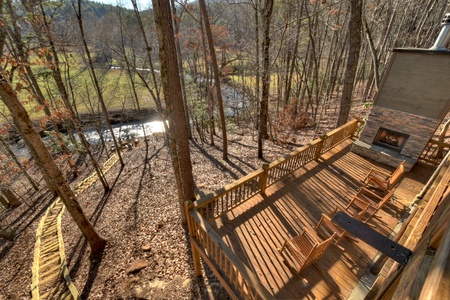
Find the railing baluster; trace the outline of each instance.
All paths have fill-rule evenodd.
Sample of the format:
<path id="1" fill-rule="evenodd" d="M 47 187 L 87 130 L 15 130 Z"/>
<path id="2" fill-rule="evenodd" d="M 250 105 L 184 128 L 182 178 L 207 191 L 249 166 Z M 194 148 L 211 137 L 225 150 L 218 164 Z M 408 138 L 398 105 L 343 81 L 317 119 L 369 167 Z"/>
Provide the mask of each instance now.
<path id="1" fill-rule="evenodd" d="M 353 137 L 357 128 L 357 121 L 352 121 L 341 127 L 334 130 L 327 135 L 293 152 L 284 158 L 275 161 L 229 185 L 217 192 L 206 196 L 190 205 L 189 215 L 190 233 L 196 244 L 195 249 L 204 253 L 202 256 L 207 262 L 211 262 L 223 271 L 223 279 L 229 286 L 228 290 L 234 292 L 236 296 L 248 299 L 270 298 L 270 294 L 261 284 L 254 275 L 223 242 L 207 222 L 219 217 L 252 197 L 266 188 L 287 176 L 336 146 L 344 140 Z M 439 148 L 430 146 L 422 156 L 435 155 Z M 448 147 L 441 151 L 448 151 Z"/>

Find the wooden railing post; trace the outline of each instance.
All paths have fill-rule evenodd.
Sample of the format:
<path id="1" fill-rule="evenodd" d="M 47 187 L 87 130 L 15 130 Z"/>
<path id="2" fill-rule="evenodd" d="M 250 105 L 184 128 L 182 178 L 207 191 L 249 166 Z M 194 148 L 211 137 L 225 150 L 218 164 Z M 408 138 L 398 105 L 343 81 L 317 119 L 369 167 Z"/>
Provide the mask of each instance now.
<path id="1" fill-rule="evenodd" d="M 265 195 L 265 191 L 267 186 L 267 180 L 268 176 L 269 164 L 265 163 L 262 166 L 262 168 L 264 172 L 261 174 L 260 179 L 259 185 L 260 185 L 261 194 Z"/>
<path id="2" fill-rule="evenodd" d="M 315 153 L 314 160 L 316 160 L 316 161 L 320 158 L 323 145 L 324 145 L 324 141 L 326 140 L 326 135 L 322 135 L 320 138 L 320 140 L 317 144 L 317 147 Z"/>
<path id="3" fill-rule="evenodd" d="M 195 236 L 195 231 L 193 227 L 193 222 L 194 222 L 191 215 L 190 214 L 189 210 L 193 208 L 193 203 L 190 201 L 185 201 L 185 213 L 188 226 L 188 232 L 189 232 L 191 248 L 193 261 L 194 269 L 196 276 L 198 277 L 202 276 L 202 271 L 201 266 L 200 255 L 195 247 L 193 242 L 192 240 Z"/>

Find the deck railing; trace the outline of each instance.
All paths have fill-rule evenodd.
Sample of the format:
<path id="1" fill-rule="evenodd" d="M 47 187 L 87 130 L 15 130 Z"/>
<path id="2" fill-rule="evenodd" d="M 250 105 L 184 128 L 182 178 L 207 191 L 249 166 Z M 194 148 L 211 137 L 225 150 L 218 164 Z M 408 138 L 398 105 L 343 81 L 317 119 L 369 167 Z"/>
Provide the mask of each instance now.
<path id="1" fill-rule="evenodd" d="M 425 148 L 422 152 L 419 158 L 419 160 L 423 161 L 430 164 L 437 166 L 442 160 L 448 152 L 450 148 L 450 144 L 434 140 L 430 140 Z"/>
<path id="2" fill-rule="evenodd" d="M 250 270 L 222 240 L 209 223 L 213 220 L 223 215 L 259 193 L 264 194 L 267 187 L 277 182 L 313 160 L 317 160 L 321 155 L 345 140 L 356 136 L 357 130 L 363 121 L 355 119 L 289 154 L 269 164 L 264 164 L 262 168 L 257 170 L 217 191 L 206 196 L 193 203 L 186 203 L 186 212 L 190 235 L 193 257 L 197 275 L 201 275 L 200 262 L 200 256 L 203 258 L 233 298 L 252 299 L 265 299 L 273 297 Z"/>
<path id="3" fill-rule="evenodd" d="M 189 210 L 188 217 L 188 225 L 191 238 L 191 244 L 193 253 L 194 263 L 197 275 L 201 275 L 199 256 L 200 255 L 208 265 L 233 299 L 269 299 L 273 297 L 256 276 L 222 240 L 221 238 L 214 230 L 204 219 L 201 214 L 194 209 L 188 209 L 192 206 L 188 204 L 187 209 Z"/>

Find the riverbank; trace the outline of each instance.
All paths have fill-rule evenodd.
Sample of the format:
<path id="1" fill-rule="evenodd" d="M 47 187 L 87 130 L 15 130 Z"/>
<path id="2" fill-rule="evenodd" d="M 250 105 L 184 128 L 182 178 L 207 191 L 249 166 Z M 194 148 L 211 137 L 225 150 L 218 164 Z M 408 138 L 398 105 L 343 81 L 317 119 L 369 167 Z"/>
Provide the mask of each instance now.
<path id="1" fill-rule="evenodd" d="M 111 125 L 118 125 L 126 123 L 133 123 L 135 124 L 152 122 L 157 121 L 161 121 L 161 114 L 154 108 L 146 108 L 141 110 L 133 109 L 115 110 L 108 112 Z M 84 113 L 79 115 L 79 118 L 83 131 L 95 130 L 99 125 L 106 127 L 105 117 L 102 113 L 98 114 Z M 19 141 L 21 138 L 19 134 L 13 126 L 7 129 L 7 134 L 4 139 L 12 143 Z M 42 136 L 44 131 L 51 130 L 50 124 L 43 128 L 42 125 L 44 118 L 39 119 L 32 119 L 33 124 L 40 130 Z M 63 133 L 67 133 L 67 128 L 61 123 L 57 123 L 58 129 Z M 102 123 L 98 123 L 100 119 Z M 1 122 L 0 126 L 4 125 Z M 73 127 L 72 130 L 76 130 Z"/>

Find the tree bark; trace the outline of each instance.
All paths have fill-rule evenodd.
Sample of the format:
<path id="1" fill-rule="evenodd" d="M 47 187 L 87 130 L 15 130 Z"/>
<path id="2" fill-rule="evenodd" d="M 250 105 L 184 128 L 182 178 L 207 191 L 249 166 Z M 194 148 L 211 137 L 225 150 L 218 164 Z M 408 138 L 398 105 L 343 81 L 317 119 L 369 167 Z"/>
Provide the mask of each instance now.
<path id="1" fill-rule="evenodd" d="M 3 69 L 0 69 L 0 97 L 10 112 L 17 128 L 27 145 L 31 154 L 36 161 L 43 175 L 44 179 L 51 190 L 55 190 L 78 226 L 89 243 L 91 248 L 91 258 L 102 251 L 107 241 L 100 237 L 83 212 L 73 193 L 63 175 L 53 160 L 47 148 L 41 139 L 39 134 L 34 127 L 28 114 L 23 106 L 20 102 L 16 93 L 7 78 Z"/>
<path id="2" fill-rule="evenodd" d="M 183 59 L 181 51 L 180 39 L 178 37 L 175 40 L 179 66 L 180 74 L 180 80 L 183 99 L 183 102 L 185 106 L 185 115 L 186 125 L 188 132 L 188 138 L 192 140 L 192 135 L 189 117 L 189 109 L 186 92 L 186 87 L 184 75 L 183 64 Z M 176 37 L 178 36 L 180 31 L 181 15 L 177 16 L 175 0 L 171 0 L 171 6 L 173 14 L 174 32 Z"/>
<path id="3" fill-rule="evenodd" d="M 8 240 L 12 241 L 14 238 L 14 236 L 10 233 L 2 229 L 0 229 L 0 237 L 5 239 Z"/>
<path id="4" fill-rule="evenodd" d="M 138 22 L 141 35 L 145 45 L 146 49 L 146 53 L 149 64 L 152 79 L 156 93 L 152 89 L 142 75 L 138 71 L 137 74 L 141 79 L 144 85 L 147 89 L 153 98 L 160 114 L 162 119 L 165 120 L 166 118 L 166 113 L 165 109 L 162 105 L 160 94 L 160 89 L 156 78 L 155 71 L 151 54 L 152 48 L 147 38 L 145 30 L 137 4 L 136 0 L 131 0 L 136 18 Z M 168 128 L 165 121 L 163 124 L 166 132 L 168 132 Z"/>
<path id="5" fill-rule="evenodd" d="M 92 78 L 98 98 L 102 111 L 105 116 L 107 125 L 112 137 L 116 150 L 118 157 L 122 167 L 125 165 L 120 151 L 120 146 L 117 141 L 110 122 L 109 114 L 104 101 L 102 92 L 100 88 L 90 53 L 90 51 L 86 41 L 83 24 L 81 12 L 81 0 L 78 0 L 78 6 L 76 9 L 74 3 L 72 3 L 73 8 L 76 14 L 80 31 L 81 37 L 86 55 L 88 59 L 88 63 Z"/>
<path id="6" fill-rule="evenodd" d="M 263 145 L 262 141 L 268 137 L 268 104 L 270 88 L 270 55 L 269 51 L 270 45 L 270 27 L 272 16 L 274 0 L 266 0 L 265 5 L 263 11 L 263 43 L 262 47 L 263 63 L 262 90 L 261 100 L 260 104 L 260 108 L 258 138 L 258 158 L 263 159 Z"/>
<path id="7" fill-rule="evenodd" d="M 346 123 L 348 119 L 351 106 L 354 85 L 360 51 L 361 46 L 362 18 L 362 0 L 350 0 L 351 10 L 349 25 L 349 49 L 342 95 L 339 114 L 338 116 L 337 127 L 338 127 Z"/>
<path id="8" fill-rule="evenodd" d="M 195 201 L 195 196 L 194 189 L 195 185 L 193 179 L 187 128 L 186 129 L 185 115 L 177 58 L 175 43 L 173 32 L 172 16 L 169 2 L 164 0 L 152 0 L 159 43 L 159 52 L 161 64 L 161 75 L 164 97 L 168 114 L 169 126 L 172 143 L 172 161 L 177 181 L 180 210 L 183 222 L 186 222 L 184 203 L 186 201 Z"/>
<path id="9" fill-rule="evenodd" d="M 206 34 L 208 42 L 212 65 L 215 83 L 216 93 L 217 100 L 219 108 L 219 112 L 221 120 L 221 124 L 223 145 L 223 160 L 228 160 L 227 137 L 225 117 L 223 105 L 222 95 L 220 83 L 220 79 L 215 50 L 214 47 L 214 43 L 211 30 L 205 2 L 204 0 L 199 0 L 200 9 L 202 14 L 205 27 Z"/>
<path id="10" fill-rule="evenodd" d="M 18 200 L 16 196 L 10 189 L 6 188 L 1 188 L 0 191 L 3 195 L 8 201 L 10 205 L 11 206 L 16 207 L 21 205 L 22 203 Z"/>
<path id="11" fill-rule="evenodd" d="M 200 30 L 202 37 L 202 52 L 204 60 L 205 73 L 206 93 L 207 100 L 208 106 L 209 127 L 210 139 L 210 144 L 214 146 L 214 107 L 209 75 L 210 73 L 208 65 L 208 59 L 207 55 L 205 38 L 203 20 L 201 13 L 200 15 L 200 23 L 199 21 Z"/>
<path id="12" fill-rule="evenodd" d="M 259 21 L 259 2 L 260 0 L 256 1 L 255 2 L 254 8 L 255 14 L 255 66 L 256 64 L 255 73 L 255 90 L 256 110 L 255 108 L 256 114 L 256 124 L 255 128 L 259 130 L 260 122 L 259 118 L 260 114 L 260 44 Z"/>

